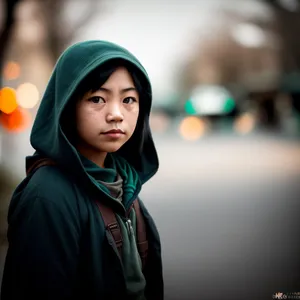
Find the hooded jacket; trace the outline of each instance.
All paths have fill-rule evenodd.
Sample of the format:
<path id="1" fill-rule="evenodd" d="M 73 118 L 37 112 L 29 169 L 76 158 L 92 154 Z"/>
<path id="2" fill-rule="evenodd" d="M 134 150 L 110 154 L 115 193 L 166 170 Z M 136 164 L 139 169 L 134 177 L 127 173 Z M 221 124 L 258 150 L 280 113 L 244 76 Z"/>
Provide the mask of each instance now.
<path id="1" fill-rule="evenodd" d="M 154 222 L 140 198 L 141 211 L 145 220 L 149 245 L 147 263 L 143 271 L 136 248 L 135 237 L 135 215 L 133 210 L 129 217 L 133 225 L 133 236 L 126 229 L 126 212 L 137 197 L 143 184 L 153 176 L 158 169 L 158 159 L 149 126 L 149 117 L 151 106 L 151 87 L 147 73 L 138 60 L 124 48 L 106 41 L 86 41 L 75 44 L 67 49 L 58 60 L 47 86 L 32 129 L 31 143 L 36 152 L 25 159 L 27 170 L 38 160 L 44 157 L 49 158 L 55 162 L 55 166 L 44 166 L 29 174 L 16 189 L 10 203 L 8 215 L 8 240 L 9 244 L 2 281 L 1 300 L 24 299 L 116 299 L 163 299 L 163 285 L 160 238 Z M 121 149 L 107 157 L 106 168 L 101 168 L 79 154 L 68 138 L 63 129 L 63 112 L 72 100 L 78 86 L 88 74 L 106 62 L 117 59 L 123 60 L 135 67 L 139 73 L 146 93 L 140 101 L 143 106 L 141 122 L 130 139 Z M 122 257 L 118 253 L 111 235 L 105 229 L 104 223 L 95 201 L 100 201 L 112 207 L 115 212 L 122 231 L 124 243 Z M 115 179 L 122 177 L 121 202 L 112 192 Z"/>

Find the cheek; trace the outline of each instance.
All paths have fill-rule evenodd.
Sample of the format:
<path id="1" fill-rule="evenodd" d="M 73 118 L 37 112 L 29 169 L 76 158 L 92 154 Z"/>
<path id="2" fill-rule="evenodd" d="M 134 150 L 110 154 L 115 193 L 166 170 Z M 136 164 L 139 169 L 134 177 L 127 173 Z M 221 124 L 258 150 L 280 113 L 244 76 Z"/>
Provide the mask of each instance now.
<path id="1" fill-rule="evenodd" d="M 78 107 L 77 111 L 76 112 L 76 125 L 78 133 L 81 137 L 92 135 L 96 132 L 99 127 L 99 123 L 97 120 L 100 118 L 97 118 L 96 114 L 83 107 Z"/>
<path id="2" fill-rule="evenodd" d="M 133 132 L 136 126 L 139 114 L 139 108 L 135 109 L 135 110 L 131 112 L 129 120 L 130 128 L 131 126 L 132 132 Z"/>

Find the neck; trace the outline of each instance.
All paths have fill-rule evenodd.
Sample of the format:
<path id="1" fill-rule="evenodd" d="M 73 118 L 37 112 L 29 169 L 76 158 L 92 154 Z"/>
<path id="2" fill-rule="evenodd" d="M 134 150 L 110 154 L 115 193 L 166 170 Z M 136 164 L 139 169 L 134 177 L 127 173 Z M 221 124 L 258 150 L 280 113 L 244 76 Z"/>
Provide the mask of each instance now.
<path id="1" fill-rule="evenodd" d="M 107 154 L 107 152 L 100 152 L 93 149 L 87 148 L 79 145 L 76 147 L 78 152 L 97 165 L 102 168 L 105 168 L 104 164 Z"/>

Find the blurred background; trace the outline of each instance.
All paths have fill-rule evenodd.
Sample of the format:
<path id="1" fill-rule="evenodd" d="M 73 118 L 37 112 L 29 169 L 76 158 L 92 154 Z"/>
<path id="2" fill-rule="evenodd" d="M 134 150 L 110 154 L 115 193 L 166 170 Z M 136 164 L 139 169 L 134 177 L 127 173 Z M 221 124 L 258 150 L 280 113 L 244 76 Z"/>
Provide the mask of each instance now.
<path id="1" fill-rule="evenodd" d="M 153 215 L 161 234 L 163 245 L 164 270 L 167 299 L 272 299 L 282 293 L 300 292 L 299 224 L 300 202 L 300 4 L 299 0 L 171 0 L 85 0 L 0 0 L 0 264 L 0 282 L 6 250 L 6 215 L 12 191 L 25 176 L 25 157 L 33 152 L 29 140 L 30 131 L 43 93 L 56 61 L 65 48 L 75 42 L 87 39 L 103 39 L 121 44 L 137 56 L 148 71 L 153 87 L 153 109 L 151 117 L 151 126 L 160 158 L 160 171 L 144 187 L 142 197 Z"/>

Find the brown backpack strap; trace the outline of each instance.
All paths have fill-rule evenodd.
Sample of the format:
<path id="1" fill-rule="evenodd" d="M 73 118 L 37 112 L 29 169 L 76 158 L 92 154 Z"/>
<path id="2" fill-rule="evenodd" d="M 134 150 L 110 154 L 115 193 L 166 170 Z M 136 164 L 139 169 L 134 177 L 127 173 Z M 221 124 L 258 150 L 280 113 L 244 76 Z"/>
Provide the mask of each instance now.
<path id="1" fill-rule="evenodd" d="M 148 252 L 148 244 L 146 232 L 146 226 L 144 221 L 144 217 L 142 215 L 138 199 L 137 199 L 133 202 L 134 210 L 135 208 L 137 227 L 137 244 L 139 253 L 141 258 L 142 264 L 143 270 L 146 264 Z"/>
<path id="2" fill-rule="evenodd" d="M 116 244 L 120 257 L 121 259 L 122 255 L 122 249 L 123 241 L 120 227 L 116 219 L 116 217 L 113 211 L 110 207 L 104 205 L 98 201 L 96 201 L 97 206 L 105 224 L 106 229 L 109 230 Z"/>
<path id="3" fill-rule="evenodd" d="M 113 211 L 110 207 L 104 205 L 98 201 L 96 201 L 97 206 L 105 224 L 106 229 L 109 230 L 116 244 L 120 257 L 122 257 L 122 250 L 123 242 L 121 230 L 119 225 L 116 219 L 116 217 Z M 142 215 L 139 203 L 137 198 L 133 203 L 129 210 L 129 211 L 134 207 L 135 212 L 136 216 L 137 232 L 137 245 L 139 254 L 141 258 L 142 264 L 143 269 L 146 263 L 148 252 L 148 243 L 146 233 L 146 228 L 143 216 Z"/>
<path id="4" fill-rule="evenodd" d="M 55 165 L 56 163 L 50 159 L 48 158 L 42 158 L 38 160 L 33 163 L 26 171 L 26 175 L 28 175 L 32 172 L 34 172 L 39 168 L 43 166 L 51 165 Z"/>

